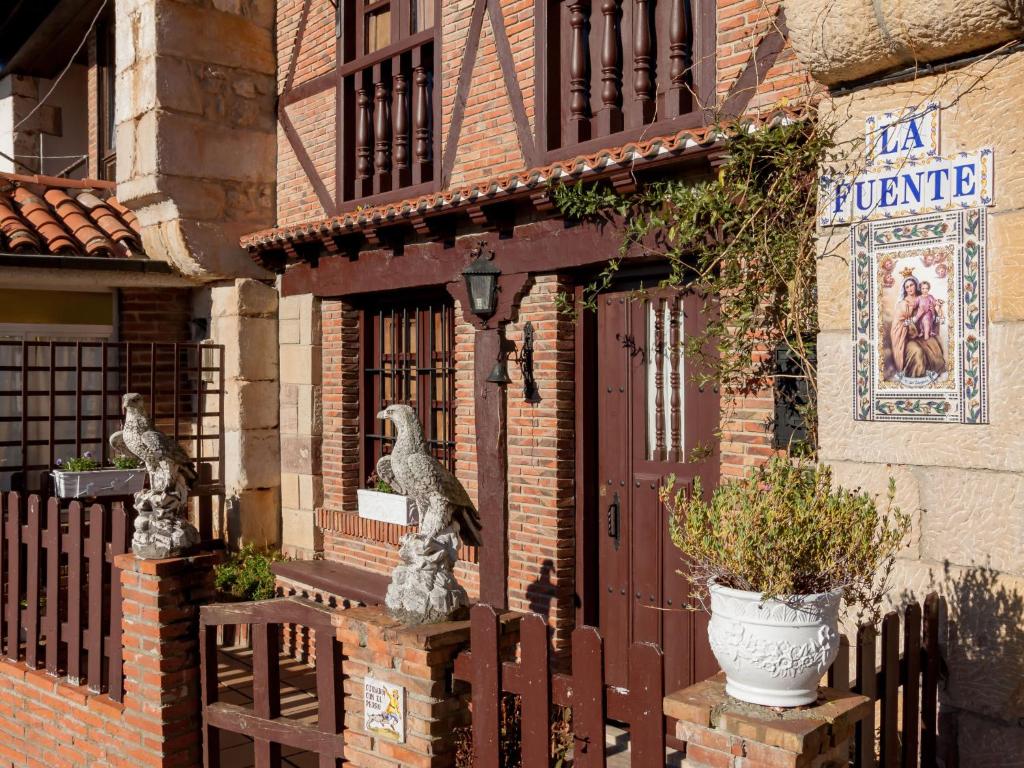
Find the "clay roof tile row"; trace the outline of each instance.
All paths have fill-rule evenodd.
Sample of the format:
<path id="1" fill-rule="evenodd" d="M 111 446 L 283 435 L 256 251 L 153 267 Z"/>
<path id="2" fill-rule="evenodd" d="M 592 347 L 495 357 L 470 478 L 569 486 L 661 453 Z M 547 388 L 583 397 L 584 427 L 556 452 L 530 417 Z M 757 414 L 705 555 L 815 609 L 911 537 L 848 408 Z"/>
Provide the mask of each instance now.
<path id="1" fill-rule="evenodd" d="M 619 167 L 623 168 L 673 155 L 681 155 L 689 151 L 714 144 L 725 136 L 719 127 L 708 126 L 630 143 L 515 173 L 493 177 L 469 186 L 451 189 L 372 207 L 361 208 L 326 219 L 260 231 L 244 236 L 240 244 L 252 252 L 278 248 L 285 242 L 326 233 L 396 222 L 414 215 L 444 211 L 455 207 L 482 203 L 508 193 L 541 188 L 554 181 L 570 182 L 579 180 L 595 173 Z"/>
<path id="2" fill-rule="evenodd" d="M 123 258 L 144 256 L 137 217 L 113 197 L 113 183 L 96 180 L 76 180 L 0 173 L 0 252 L 47 255 Z"/>

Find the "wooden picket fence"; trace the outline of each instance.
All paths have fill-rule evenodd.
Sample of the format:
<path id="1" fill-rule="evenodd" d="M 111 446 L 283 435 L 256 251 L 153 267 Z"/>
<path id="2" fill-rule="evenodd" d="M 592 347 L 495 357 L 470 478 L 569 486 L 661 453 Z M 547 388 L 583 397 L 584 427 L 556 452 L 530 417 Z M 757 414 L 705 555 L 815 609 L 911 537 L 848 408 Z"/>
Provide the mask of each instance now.
<path id="1" fill-rule="evenodd" d="M 67 678 L 73 684 L 85 684 L 92 692 L 104 692 L 117 702 L 123 699 L 124 687 L 121 634 L 122 626 L 122 602 L 120 572 L 113 563 L 117 555 L 129 552 L 136 514 L 127 496 L 91 504 L 13 491 L 0 495 L 0 650 L 8 660 L 24 662 L 29 668 L 45 668 L 50 675 Z M 201 536 L 206 543 L 212 538 L 213 496 L 201 490 L 197 500 Z M 200 464 L 200 478 L 209 481 L 210 467 Z"/>
<path id="2" fill-rule="evenodd" d="M 553 673 L 546 620 L 535 613 L 521 618 L 518 661 L 503 659 L 498 611 L 482 603 L 471 610 L 471 647 L 456 660 L 455 677 L 472 685 L 472 730 L 475 768 L 498 768 L 502 763 L 500 731 L 501 697 L 507 693 L 521 698 L 521 765 L 537 768 L 551 765 L 551 714 L 553 706 L 571 708 L 575 768 L 605 768 L 605 721 L 627 724 L 630 734 L 630 763 L 638 767 L 664 764 L 667 726 L 663 713 L 663 656 L 660 647 L 635 642 L 628 651 L 630 689 L 604 686 L 603 642 L 596 628 L 584 626 L 573 631 L 571 639 L 571 673 Z M 903 612 L 903 638 L 901 654 L 901 615 L 893 611 L 884 617 L 880 629 L 870 624 L 859 627 L 852 668 L 850 648 L 846 642 L 828 675 L 829 685 L 872 697 L 880 711 L 877 724 L 874 711 L 856 726 L 854 762 L 855 768 L 932 768 L 937 765 L 937 690 L 943 663 L 938 642 L 942 599 L 934 593 L 927 597 L 923 609 L 913 602 Z M 876 664 L 880 644 L 881 666 Z"/>
<path id="3" fill-rule="evenodd" d="M 64 508 L 58 499 L 9 492 L 6 496 L 3 523 L 0 527 L 0 576 L 2 580 L 4 605 L 0 622 L 0 636 L 6 657 L 35 669 L 43 665 L 52 676 L 67 676 L 72 683 L 86 683 L 91 691 L 106 692 L 117 702 L 123 697 L 123 674 L 121 636 L 121 584 L 113 558 L 129 550 L 134 513 L 122 502 L 86 505 L 74 500 Z"/>

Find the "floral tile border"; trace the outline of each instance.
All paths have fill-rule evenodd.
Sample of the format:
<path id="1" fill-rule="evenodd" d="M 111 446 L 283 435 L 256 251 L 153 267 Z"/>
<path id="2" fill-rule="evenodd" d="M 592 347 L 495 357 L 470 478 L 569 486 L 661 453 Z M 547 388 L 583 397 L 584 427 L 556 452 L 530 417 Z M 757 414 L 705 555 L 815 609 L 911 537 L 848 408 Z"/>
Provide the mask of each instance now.
<path id="1" fill-rule="evenodd" d="M 986 210 L 975 208 L 903 218 L 861 223 L 851 226 L 851 321 L 853 348 L 853 414 L 854 420 L 988 424 L 986 237 Z M 879 284 L 879 274 L 884 276 L 887 262 L 951 250 L 953 257 L 949 265 L 947 321 L 948 355 L 944 380 L 917 386 L 883 379 Z"/>

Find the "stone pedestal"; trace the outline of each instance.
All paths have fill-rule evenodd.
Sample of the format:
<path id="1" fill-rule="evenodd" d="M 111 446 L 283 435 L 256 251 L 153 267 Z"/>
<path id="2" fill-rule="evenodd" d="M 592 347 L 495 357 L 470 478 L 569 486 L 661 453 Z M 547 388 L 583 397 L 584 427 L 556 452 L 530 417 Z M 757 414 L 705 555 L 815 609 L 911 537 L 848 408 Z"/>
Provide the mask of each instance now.
<path id="1" fill-rule="evenodd" d="M 454 729 L 470 723 L 468 693 L 453 693 L 451 680 L 455 656 L 469 644 L 469 621 L 405 627 L 390 617 L 382 607 L 356 607 L 338 613 L 338 635 L 344 654 L 342 669 L 345 679 L 345 757 L 355 768 L 430 768 L 453 765 L 455 752 Z M 404 688 L 404 742 L 400 743 L 364 727 L 364 694 L 367 677 Z"/>
<path id="2" fill-rule="evenodd" d="M 687 743 L 686 766 L 693 768 L 838 768 L 848 766 L 855 723 L 869 713 L 872 703 L 865 696 L 823 688 L 816 705 L 784 710 L 743 703 L 725 694 L 725 674 L 719 673 L 716 677 L 666 696 L 664 709 L 665 715 L 677 719 L 676 736 Z"/>

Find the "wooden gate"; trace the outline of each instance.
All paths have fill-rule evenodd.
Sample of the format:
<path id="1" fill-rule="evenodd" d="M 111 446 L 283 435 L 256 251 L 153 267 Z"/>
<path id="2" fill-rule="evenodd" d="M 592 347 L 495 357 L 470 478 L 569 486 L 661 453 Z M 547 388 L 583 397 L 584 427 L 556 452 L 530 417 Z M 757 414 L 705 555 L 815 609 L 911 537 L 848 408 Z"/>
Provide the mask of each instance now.
<path id="1" fill-rule="evenodd" d="M 571 674 L 552 672 L 546 620 L 535 613 L 521 618 L 518 661 L 509 660 L 510 653 L 500 642 L 498 613 L 488 605 L 477 605 L 471 611 L 471 648 L 456 659 L 455 677 L 472 685 L 472 727 L 475 768 L 498 768 L 502 763 L 500 728 L 501 695 L 519 696 L 521 709 L 521 764 L 533 768 L 551 766 L 551 707 L 570 707 L 575 767 L 580 768 L 605 768 L 605 722 L 610 719 L 628 726 L 630 737 L 630 765 L 647 767 L 664 764 L 666 743 L 662 685 L 664 661 L 661 650 L 653 644 L 633 643 L 628 650 L 630 688 L 608 685 L 604 675 L 604 642 L 596 628 L 582 626 L 572 633 Z M 886 615 L 880 626 L 881 666 L 876 666 L 878 628 L 872 625 L 859 626 L 852 668 L 850 646 L 846 642 L 827 677 L 831 686 L 864 694 L 877 702 L 875 711 L 857 725 L 855 744 L 855 768 L 933 768 L 938 765 L 937 693 L 943 666 L 939 642 L 943 601 L 931 593 L 923 606 L 911 602 L 902 613 L 903 648 L 900 644 L 901 615 L 895 612 Z"/>
<path id="2" fill-rule="evenodd" d="M 279 768 L 282 764 L 282 745 L 319 755 L 319 768 L 340 768 L 344 754 L 343 723 L 343 689 L 341 673 L 341 646 L 335 636 L 331 608 L 301 598 L 289 597 L 255 602 L 203 606 L 200 613 L 201 684 L 204 738 L 204 767 L 211 768 L 221 767 L 221 730 L 243 735 L 253 739 L 255 768 Z M 282 715 L 281 676 L 281 641 L 283 625 L 296 625 L 313 630 L 315 644 L 316 724 Z M 219 699 L 219 656 L 226 651 L 218 645 L 217 627 L 248 625 L 251 646 L 252 708 Z"/>

